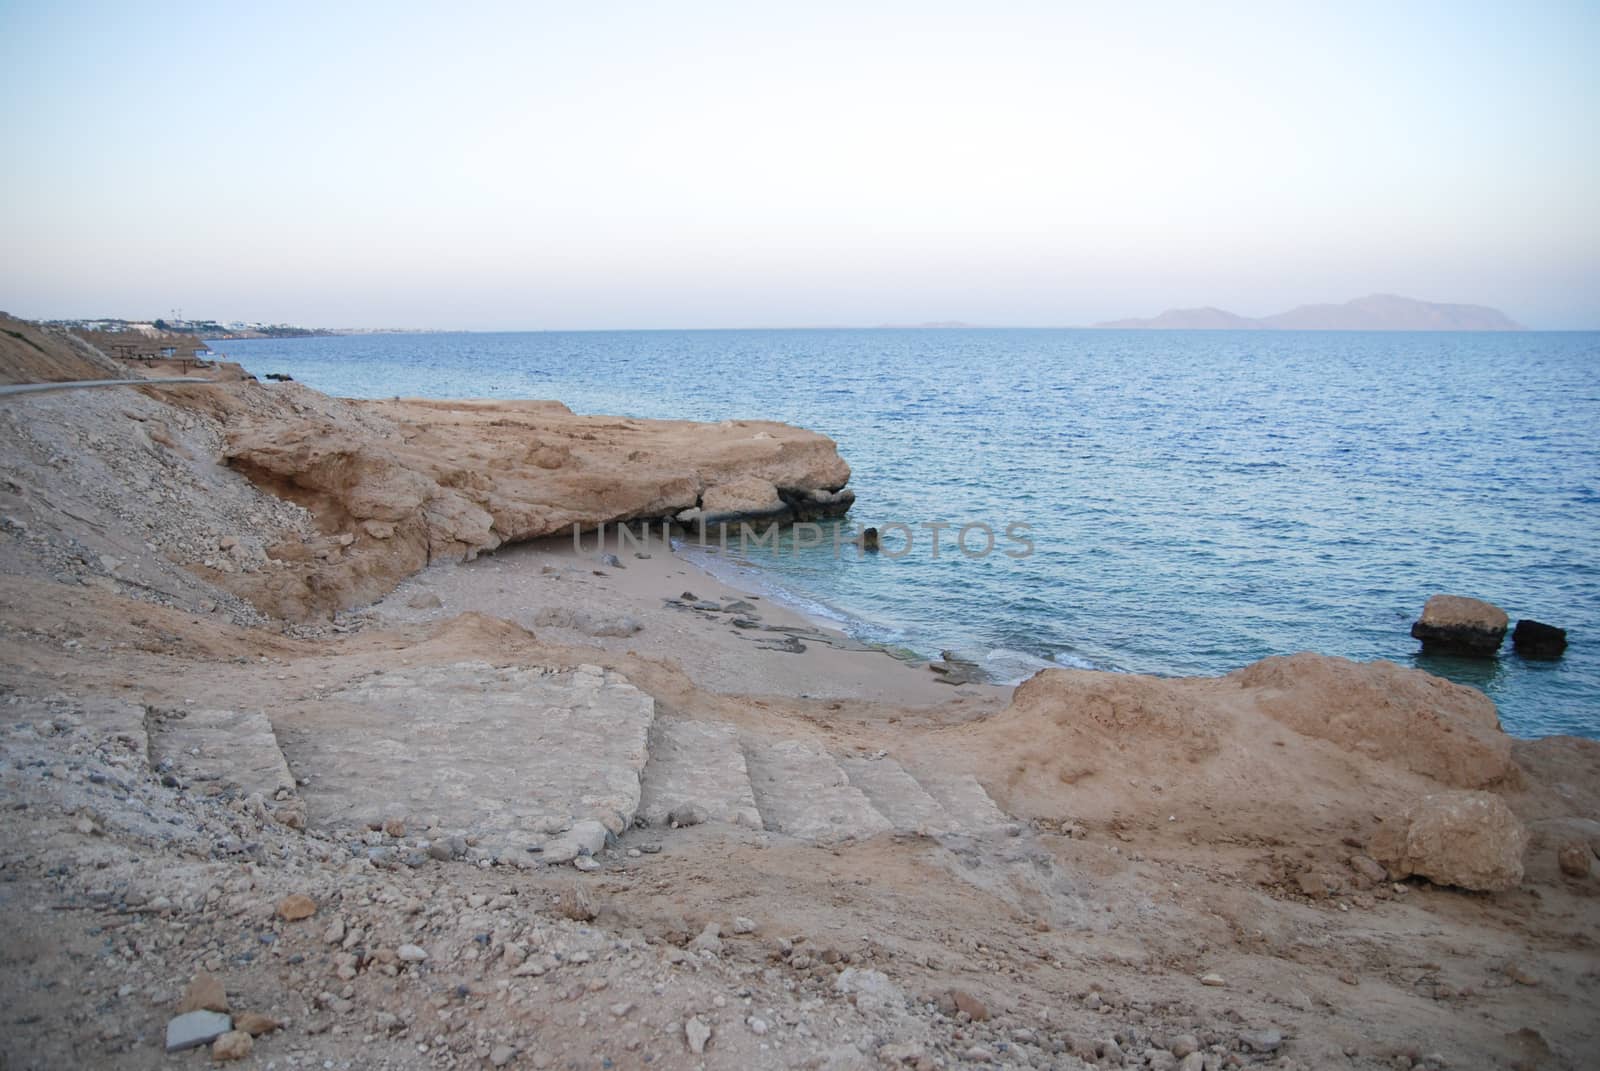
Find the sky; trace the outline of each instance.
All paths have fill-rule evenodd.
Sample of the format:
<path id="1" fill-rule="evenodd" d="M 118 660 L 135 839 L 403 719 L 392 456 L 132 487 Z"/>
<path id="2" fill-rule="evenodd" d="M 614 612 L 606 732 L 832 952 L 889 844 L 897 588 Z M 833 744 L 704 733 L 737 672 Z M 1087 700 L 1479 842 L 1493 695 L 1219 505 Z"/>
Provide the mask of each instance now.
<path id="1" fill-rule="evenodd" d="M 998 325 L 1072 325 L 1204 304 L 1252 316 L 1378 292 L 1495 306 L 1534 328 L 1600 327 L 1600 3 L 939 3 L 591 3 L 0 3 L 0 308 L 30 318 L 183 316 L 337 327 L 568 329 L 788 326 L 959 321 Z"/>

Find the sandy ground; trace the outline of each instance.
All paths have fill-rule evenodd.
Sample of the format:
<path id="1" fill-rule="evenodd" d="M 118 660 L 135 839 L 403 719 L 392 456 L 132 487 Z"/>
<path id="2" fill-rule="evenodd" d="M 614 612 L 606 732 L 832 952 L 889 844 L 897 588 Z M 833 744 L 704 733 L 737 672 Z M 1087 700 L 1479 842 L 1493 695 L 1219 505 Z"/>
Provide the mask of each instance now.
<path id="1" fill-rule="evenodd" d="M 570 537 L 557 537 L 506 547 L 465 564 L 438 564 L 408 579 L 370 608 L 369 619 L 390 626 L 438 622 L 468 610 L 512 621 L 552 642 L 590 645 L 610 652 L 678 662 L 696 685 L 714 693 L 862 700 L 891 706 L 925 708 L 961 699 L 965 708 L 1006 701 L 1011 689 L 989 684 L 947 685 L 922 662 L 905 662 L 855 642 L 841 632 L 755 592 L 727 585 L 678 555 L 655 532 L 640 552 L 609 533 L 603 547 L 594 533 L 582 537 L 580 551 Z M 627 636 L 608 636 L 558 623 L 569 610 L 603 628 L 631 620 L 641 627 Z M 680 603 L 713 602 L 725 605 L 743 600 L 751 609 L 731 612 L 690 609 Z M 759 627 L 743 628 L 732 625 L 734 618 L 759 619 Z M 802 650 L 792 650 L 784 641 L 794 634 Z"/>

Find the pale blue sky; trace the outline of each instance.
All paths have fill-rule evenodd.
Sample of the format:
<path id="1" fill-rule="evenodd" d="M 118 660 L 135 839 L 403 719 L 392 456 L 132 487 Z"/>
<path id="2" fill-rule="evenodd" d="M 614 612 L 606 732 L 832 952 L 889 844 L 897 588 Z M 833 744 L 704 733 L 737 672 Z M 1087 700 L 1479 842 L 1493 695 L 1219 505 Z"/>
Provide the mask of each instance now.
<path id="1" fill-rule="evenodd" d="M 335 326 L 570 328 L 855 324 L 956 319 L 989 324 L 1074 324 L 1206 303 L 1253 315 L 1380 291 L 1496 306 L 1537 328 L 1600 327 L 1600 4 L 1192 4 L 943 3 L 85 4 L 0 2 L 0 125 L 8 149 L 0 184 L 0 308 L 25 316 L 184 314 Z"/>

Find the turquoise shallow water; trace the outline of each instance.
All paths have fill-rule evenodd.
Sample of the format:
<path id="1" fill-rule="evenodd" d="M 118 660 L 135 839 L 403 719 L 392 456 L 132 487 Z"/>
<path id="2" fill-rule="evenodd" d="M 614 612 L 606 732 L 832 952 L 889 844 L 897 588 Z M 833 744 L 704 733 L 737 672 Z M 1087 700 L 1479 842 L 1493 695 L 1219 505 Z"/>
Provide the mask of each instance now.
<path id="1" fill-rule="evenodd" d="M 1222 673 L 1264 656 L 1304 650 L 1413 664 L 1484 689 L 1513 734 L 1600 733 L 1600 334 L 1132 332 L 973 330 L 791 330 L 395 335 L 218 343 L 255 373 L 286 372 L 321 391 L 348 396 L 557 398 L 578 411 L 706 420 L 779 418 L 831 435 L 854 470 L 857 524 L 911 524 L 916 538 L 905 557 L 760 550 L 715 561 L 863 635 L 933 654 L 950 647 L 990 654 L 992 666 L 1013 676 L 1047 663 L 1173 675 Z M 1469 594 L 1571 630 L 1572 648 L 1561 663 L 1528 664 L 1506 650 L 1495 663 L 1420 658 L 1407 627 L 1434 592 Z M 930 554 L 928 522 L 1029 524 L 1037 552 L 1024 559 Z"/>

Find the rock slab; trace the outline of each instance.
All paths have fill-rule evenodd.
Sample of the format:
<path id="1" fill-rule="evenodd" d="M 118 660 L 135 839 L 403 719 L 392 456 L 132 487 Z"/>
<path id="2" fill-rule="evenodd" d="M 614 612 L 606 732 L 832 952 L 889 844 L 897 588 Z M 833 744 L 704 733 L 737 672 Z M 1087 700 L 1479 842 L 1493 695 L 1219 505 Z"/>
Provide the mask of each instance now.
<path id="1" fill-rule="evenodd" d="M 209 1044 L 232 1029 L 232 1021 L 229 1015 L 213 1011 L 197 1010 L 176 1016 L 168 1022 L 166 1036 L 166 1051 L 170 1053 L 187 1050 Z"/>

